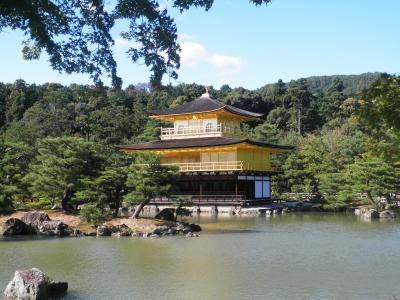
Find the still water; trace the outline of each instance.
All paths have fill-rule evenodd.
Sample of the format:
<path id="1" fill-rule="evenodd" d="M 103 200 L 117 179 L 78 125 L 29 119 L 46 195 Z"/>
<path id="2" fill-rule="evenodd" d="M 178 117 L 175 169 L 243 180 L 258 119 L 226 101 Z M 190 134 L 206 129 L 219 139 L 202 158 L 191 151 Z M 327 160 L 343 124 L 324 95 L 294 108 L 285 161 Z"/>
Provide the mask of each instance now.
<path id="1" fill-rule="evenodd" d="M 170 237 L 166 238 L 76 238 L 31 240 L 15 239 L 0 241 L 0 287 L 2 291 L 16 270 L 37 267 L 48 273 L 54 280 L 69 281 L 69 293 L 65 299 L 396 299 L 400 299 L 400 221 L 387 221 L 365 222 L 351 216 L 323 214 L 289 214 L 281 216 L 199 218 L 192 221 L 203 223 L 204 230 L 199 238 Z"/>

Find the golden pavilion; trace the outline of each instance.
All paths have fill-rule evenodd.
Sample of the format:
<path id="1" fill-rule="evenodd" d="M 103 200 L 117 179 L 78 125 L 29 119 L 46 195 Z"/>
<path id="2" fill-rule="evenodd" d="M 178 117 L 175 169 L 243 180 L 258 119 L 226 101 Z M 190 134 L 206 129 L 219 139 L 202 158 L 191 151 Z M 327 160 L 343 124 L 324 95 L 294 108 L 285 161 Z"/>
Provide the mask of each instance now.
<path id="1" fill-rule="evenodd" d="M 271 200 L 270 178 L 280 170 L 271 164 L 271 155 L 288 151 L 293 148 L 289 146 L 282 146 L 252 141 L 242 133 L 240 123 L 255 120 L 264 115 L 240 109 L 223 103 L 211 98 L 208 92 L 197 99 L 176 107 L 149 111 L 150 117 L 171 124 L 168 128 L 161 127 L 160 140 L 132 145 L 123 145 L 116 147 L 121 151 L 128 153 L 149 152 L 160 155 L 163 164 L 178 166 L 180 175 L 176 183 L 173 197 L 184 195 L 190 196 L 194 204 L 217 205 L 246 205 L 266 203 Z M 157 201 L 164 203 L 172 199 L 154 199 L 153 203 L 157 204 Z"/>

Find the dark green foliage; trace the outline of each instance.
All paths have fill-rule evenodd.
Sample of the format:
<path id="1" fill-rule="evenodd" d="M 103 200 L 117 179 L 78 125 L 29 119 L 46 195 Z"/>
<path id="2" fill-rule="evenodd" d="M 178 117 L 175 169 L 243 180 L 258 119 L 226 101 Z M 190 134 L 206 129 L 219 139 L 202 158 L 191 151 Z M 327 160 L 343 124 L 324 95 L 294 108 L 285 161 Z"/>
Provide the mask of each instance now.
<path id="1" fill-rule="evenodd" d="M 126 184 L 130 191 L 125 197 L 125 200 L 131 203 L 140 204 L 132 217 L 137 218 L 144 206 L 148 204 L 152 198 L 166 196 L 170 193 L 171 187 L 171 183 L 173 183 L 176 173 L 174 169 L 168 166 L 164 166 L 160 164 L 160 157 L 147 154 L 141 154 L 136 156 L 135 160 L 130 167 Z"/>
<path id="2" fill-rule="evenodd" d="M 0 5 L 0 31 L 4 28 L 18 29 L 23 31 L 27 38 L 23 43 L 22 54 L 25 59 L 38 59 L 43 49 L 47 52 L 51 66 L 56 70 L 71 73 L 89 73 L 95 83 L 99 83 L 102 75 L 107 75 L 111 78 L 113 87 L 121 87 L 122 81 L 117 75 L 116 64 L 112 51 L 114 40 L 111 35 L 111 31 L 118 20 L 129 20 L 129 25 L 127 30 L 121 33 L 121 37 L 137 42 L 140 46 L 132 47 L 127 52 L 133 62 L 143 61 L 152 71 L 151 80 L 153 84 L 159 85 L 165 73 L 173 78 L 177 77 L 176 70 L 179 66 L 179 54 L 180 48 L 177 42 L 177 30 L 174 20 L 169 14 L 167 10 L 161 8 L 160 1 L 152 0 L 133 1 L 129 0 L 119 0 L 114 3 L 112 9 L 107 8 L 111 5 L 102 1 L 81 0 L 77 1 L 68 0 L 64 1 L 25 1 L 3 0 Z M 173 0 L 172 5 L 182 13 L 191 7 L 201 7 L 207 10 L 211 8 L 214 0 Z M 267 4 L 271 0 L 250 0 L 255 5 Z"/>
<path id="3" fill-rule="evenodd" d="M 102 160 L 96 150 L 96 146 L 92 143 L 84 141 L 83 139 L 71 137 L 62 137 L 58 138 L 46 138 L 38 140 L 37 145 L 37 155 L 35 161 L 30 165 L 28 174 L 24 177 L 24 182 L 29 185 L 29 189 L 33 196 L 39 198 L 46 198 L 55 201 L 61 201 L 63 209 L 71 209 L 71 201 L 77 191 L 83 188 L 83 182 L 85 179 L 97 176 Z"/>
<path id="4" fill-rule="evenodd" d="M 392 76 L 387 74 L 383 74 L 378 81 L 375 82 L 369 89 L 364 91 L 361 96 L 362 105 L 359 111 L 360 117 L 365 120 L 369 128 L 369 129 L 391 131 L 400 137 L 400 118 L 398 117 L 400 113 L 399 99 L 400 99 L 400 76 Z"/>
<path id="5" fill-rule="evenodd" d="M 314 76 L 307 78 L 308 83 L 310 90 L 314 93 L 321 92 L 325 94 L 327 90 L 332 84 L 332 82 L 338 79 L 343 82 L 344 89 L 343 92 L 347 95 L 354 95 L 359 93 L 370 86 L 374 82 L 380 77 L 381 73 L 366 73 L 359 75 L 343 75 L 321 76 Z"/>
<path id="6" fill-rule="evenodd" d="M 29 172 L 29 165 L 34 158 L 36 152 L 29 145 L 19 142 L 20 143 L 5 142 L 0 139 L 0 210 L 8 210 L 14 206 L 13 201 L 29 196 L 28 187 L 29 185 L 23 181 L 24 176 Z"/>
<path id="7" fill-rule="evenodd" d="M 398 166 L 389 163 L 382 158 L 374 156 L 369 153 L 365 153 L 362 157 L 356 159 L 353 164 L 349 165 L 345 173 L 344 179 L 348 186 L 344 188 L 351 191 L 355 194 L 361 192 L 361 191 L 367 194 L 368 198 L 373 205 L 379 210 L 380 206 L 378 197 L 385 197 L 389 198 L 389 193 L 400 190 L 400 170 Z"/>
<path id="8" fill-rule="evenodd" d="M 54 204 L 54 202 L 48 199 L 41 199 L 34 201 L 30 202 L 22 203 L 19 204 L 18 208 L 24 209 L 39 210 L 48 210 L 52 208 Z"/>
<path id="9" fill-rule="evenodd" d="M 326 95 L 321 97 L 322 100 L 319 106 L 319 111 L 321 116 L 324 121 L 324 123 L 335 118 L 339 117 L 340 110 L 338 109 L 342 104 L 346 98 L 344 92 L 344 86 L 342 80 L 338 78 L 335 78 L 332 83 L 327 90 Z"/>
<path id="10" fill-rule="evenodd" d="M 223 100 L 231 105 L 238 107 L 245 110 L 254 111 L 267 114 L 269 110 L 273 108 L 271 104 L 263 100 L 261 94 L 257 93 L 258 92 L 248 90 L 243 88 L 237 88 L 232 90 L 232 92 L 227 95 Z"/>
<path id="11" fill-rule="evenodd" d="M 175 212 L 175 221 L 177 221 L 178 216 L 182 216 L 180 217 L 187 216 L 191 216 L 192 212 L 188 209 L 185 207 L 194 204 L 189 196 L 178 196 L 174 201 L 174 206 L 176 207 Z"/>
<path id="12" fill-rule="evenodd" d="M 96 203 L 97 207 L 103 208 L 106 204 L 107 205 L 114 209 L 114 215 L 118 215 L 118 211 L 121 206 L 123 197 L 127 191 L 127 187 L 126 183 L 128 175 L 128 168 L 132 161 L 132 157 L 123 153 L 117 152 L 113 149 L 106 149 L 101 150 L 104 162 L 104 165 L 96 177 L 88 177 L 82 180 L 83 188 L 75 194 L 76 198 L 84 202 Z"/>
<path id="13" fill-rule="evenodd" d="M 360 131 L 356 128 L 352 128 L 345 123 L 342 128 L 324 129 L 318 134 L 309 135 L 301 139 L 297 146 L 296 150 L 291 153 L 283 166 L 285 172 L 283 177 L 292 192 L 303 192 L 316 193 L 327 208 L 340 208 L 346 205 L 346 201 L 337 197 L 343 182 L 343 173 L 349 165 L 354 162 L 354 158 L 365 152 L 364 137 Z"/>
<path id="14" fill-rule="evenodd" d="M 104 216 L 101 209 L 92 204 L 86 204 L 81 208 L 80 213 L 81 218 L 88 223 L 94 226 L 98 225 L 104 220 Z"/>

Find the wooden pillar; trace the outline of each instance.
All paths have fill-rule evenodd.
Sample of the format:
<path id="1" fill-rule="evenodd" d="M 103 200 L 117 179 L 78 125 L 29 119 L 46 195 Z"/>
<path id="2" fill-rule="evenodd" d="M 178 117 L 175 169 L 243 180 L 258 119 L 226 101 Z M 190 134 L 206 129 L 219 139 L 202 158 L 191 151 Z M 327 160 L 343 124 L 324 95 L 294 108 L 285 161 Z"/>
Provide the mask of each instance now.
<path id="1" fill-rule="evenodd" d="M 236 179 L 235 184 L 235 194 L 237 197 L 238 193 L 238 182 Z"/>
<path id="2" fill-rule="evenodd" d="M 199 185 L 199 193 L 200 197 L 202 197 L 203 189 L 202 182 L 200 182 Z"/>

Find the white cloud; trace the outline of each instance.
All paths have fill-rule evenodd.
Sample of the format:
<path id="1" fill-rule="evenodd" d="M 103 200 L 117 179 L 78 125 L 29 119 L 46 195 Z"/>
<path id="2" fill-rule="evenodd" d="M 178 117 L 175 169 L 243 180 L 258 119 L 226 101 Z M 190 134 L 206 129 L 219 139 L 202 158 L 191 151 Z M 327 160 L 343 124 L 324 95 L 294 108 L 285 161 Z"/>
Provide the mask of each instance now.
<path id="1" fill-rule="evenodd" d="M 198 43 L 192 42 L 181 42 L 180 45 L 182 50 L 180 54 L 181 58 L 181 63 L 182 65 L 195 66 L 207 60 L 207 54 L 204 46 Z"/>
<path id="2" fill-rule="evenodd" d="M 115 46 L 115 47 L 120 48 L 137 48 L 141 47 L 142 44 L 140 42 L 132 41 L 126 39 L 120 38 L 116 38 L 114 42 Z"/>
<path id="3" fill-rule="evenodd" d="M 241 69 L 242 63 L 241 58 L 239 57 L 222 55 L 220 54 L 215 53 L 210 56 L 210 63 L 214 66 L 220 71 L 226 73 L 231 73 L 231 72 L 235 73 L 239 73 Z"/>
<path id="4" fill-rule="evenodd" d="M 178 41 L 180 42 L 184 42 L 195 41 L 195 39 L 192 35 L 186 34 L 179 34 L 178 37 Z"/>
<path id="5" fill-rule="evenodd" d="M 218 72 L 223 73 L 239 73 L 243 64 L 242 59 L 237 56 L 233 56 L 225 55 L 217 53 L 208 53 L 204 45 L 194 41 L 194 37 L 182 33 L 179 37 L 180 41 L 180 45 L 182 50 L 180 54 L 181 58 L 181 63 L 182 67 L 188 66 L 191 67 L 195 67 L 205 65 L 205 64 L 214 67 Z"/>
<path id="6" fill-rule="evenodd" d="M 119 48 L 125 47 L 128 46 L 129 42 L 128 40 L 121 38 L 116 38 L 115 41 L 115 46 Z"/>
<path id="7" fill-rule="evenodd" d="M 187 67 L 194 68 L 205 67 L 212 68 L 222 75 L 240 73 L 243 63 L 241 58 L 237 56 L 233 56 L 216 53 L 209 53 L 204 45 L 195 41 L 193 36 L 186 34 L 180 34 L 178 38 L 182 50 L 180 54 L 182 67 Z M 128 49 L 128 47 L 138 48 L 142 45 L 138 42 L 131 41 L 121 38 L 115 38 L 115 47 Z"/>

